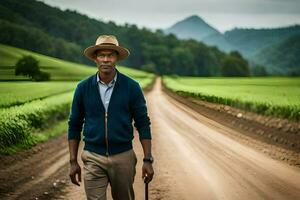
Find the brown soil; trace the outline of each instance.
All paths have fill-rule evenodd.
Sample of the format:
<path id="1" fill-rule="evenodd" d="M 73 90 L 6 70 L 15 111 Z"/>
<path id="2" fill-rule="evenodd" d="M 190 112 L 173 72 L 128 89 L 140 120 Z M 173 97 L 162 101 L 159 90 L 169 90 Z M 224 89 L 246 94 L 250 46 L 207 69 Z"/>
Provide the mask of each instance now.
<path id="1" fill-rule="evenodd" d="M 259 150 L 273 158 L 279 160 L 281 160 L 295 166 L 300 167 L 300 122 L 269 116 L 260 115 L 252 112 L 246 111 L 228 106 L 204 101 L 194 98 L 185 96 L 181 96 L 163 87 L 163 91 L 171 97 L 191 108 L 202 115 L 207 117 L 225 126 L 235 130 L 239 133 L 234 135 L 231 134 L 227 136 L 237 139 L 241 142 Z"/>
<path id="2" fill-rule="evenodd" d="M 68 167 L 67 163 L 68 159 L 68 155 L 66 143 L 66 135 L 65 135 L 51 139 L 44 143 L 39 144 L 28 150 L 25 150 L 17 154 L 9 156 L 0 156 L 0 181 L 1 185 L 0 192 L 0 198 L 7 199 L 49 199 L 48 197 L 60 190 L 61 186 L 65 185 L 68 180 Z"/>
<path id="3" fill-rule="evenodd" d="M 226 107 L 223 112 L 220 106 L 180 97 L 171 93 L 166 94 L 162 92 L 159 78 L 150 92 L 146 94 L 148 109 L 152 124 L 154 164 L 155 176 L 149 187 L 150 199 L 180 200 L 185 199 L 199 199 L 200 195 L 204 199 L 300 199 L 300 179 L 298 141 L 296 136 L 294 141 L 288 136 L 283 138 L 289 142 L 278 143 L 272 139 L 278 133 L 264 123 L 260 125 L 254 120 L 246 120 L 252 115 L 245 112 Z M 0 199 L 86 199 L 82 182 L 80 187 L 71 184 L 68 176 L 69 170 L 69 155 L 66 134 L 65 134 L 12 156 L 0 156 Z M 143 156 L 142 149 L 135 131 L 134 148 L 138 158 L 137 173 L 134 186 L 137 200 L 144 199 L 144 187 L 141 177 L 141 160 Z M 80 156 L 83 142 L 78 155 L 80 164 L 82 166 Z M 260 129 L 264 130 L 263 134 L 255 133 Z M 243 117 L 235 117 L 240 112 Z M 269 133 L 273 137 L 268 137 Z"/>

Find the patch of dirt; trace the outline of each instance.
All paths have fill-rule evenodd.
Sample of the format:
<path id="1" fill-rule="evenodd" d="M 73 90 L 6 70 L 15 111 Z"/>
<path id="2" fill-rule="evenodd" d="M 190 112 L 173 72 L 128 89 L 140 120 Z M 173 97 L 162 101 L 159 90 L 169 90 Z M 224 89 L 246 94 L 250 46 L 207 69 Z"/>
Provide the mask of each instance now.
<path id="1" fill-rule="evenodd" d="M 50 139 L 46 142 L 38 144 L 30 149 L 22 151 L 14 155 L 0 155 L 0 199 L 48 199 L 55 193 L 61 190 L 68 180 L 68 161 L 67 142 L 66 133 L 64 135 Z"/>
<path id="2" fill-rule="evenodd" d="M 155 158 L 154 166 L 155 170 L 155 177 L 149 188 L 150 199 L 190 199 L 189 195 L 222 195 L 228 185 L 228 193 L 236 194 L 235 189 L 240 185 L 240 192 L 247 195 L 251 183 L 255 191 L 256 180 L 265 180 L 266 185 L 275 185 L 273 189 L 265 192 L 270 195 L 277 191 L 277 184 L 286 184 L 287 193 L 292 195 L 298 190 L 295 186 L 297 181 L 283 182 L 283 179 L 276 179 L 272 182 L 273 174 L 279 172 L 273 169 L 274 173 L 269 175 L 269 171 L 265 172 L 263 167 L 253 165 L 255 164 L 268 167 L 274 165 L 263 165 L 266 163 L 248 163 L 251 159 L 243 152 L 236 156 L 236 152 L 224 151 L 226 146 L 216 146 L 208 139 L 206 134 L 200 135 L 194 130 L 189 135 L 187 129 L 194 127 L 190 122 L 194 120 L 194 124 L 203 127 L 195 116 L 187 114 L 180 107 L 189 107 L 208 118 L 224 126 L 234 129 L 236 133 L 222 130 L 220 136 L 225 135 L 241 143 L 252 147 L 274 158 L 295 166 L 300 167 L 299 141 L 299 124 L 295 122 L 290 122 L 286 120 L 263 116 L 222 105 L 205 102 L 195 99 L 182 97 L 164 89 L 168 95 L 161 96 L 160 89 L 156 88 L 149 96 L 149 112 L 152 121 L 153 141 L 153 151 Z M 0 199 L 85 199 L 85 195 L 82 181 L 80 187 L 73 185 L 69 179 L 69 157 L 67 137 L 66 132 L 64 135 L 53 138 L 43 143 L 38 144 L 30 149 L 22 151 L 14 155 L 8 156 L 0 155 Z M 141 177 L 141 171 L 143 152 L 135 131 L 134 148 L 138 157 L 137 174 L 135 180 L 136 199 L 143 199 L 143 185 Z M 246 173 L 245 168 L 258 174 L 253 183 L 249 182 L 252 178 L 252 174 Z M 211 181 L 212 187 L 207 184 L 202 185 L 198 178 Z M 83 143 L 81 140 L 78 155 L 79 164 L 82 166 L 80 155 Z M 186 117 L 179 119 L 171 116 L 178 114 Z M 227 184 L 233 176 L 236 182 L 232 182 L 232 186 Z M 203 120 L 203 124 L 207 123 L 207 127 L 212 126 L 208 120 Z M 167 97 L 172 101 L 177 104 L 167 104 Z M 247 174 L 248 178 L 243 185 L 238 182 L 244 180 Z M 283 164 L 287 171 L 293 168 Z M 190 184 L 196 187 L 184 187 Z M 244 155 L 244 162 L 239 162 Z M 194 159 L 181 160 L 185 157 Z M 298 177 L 293 175 L 287 177 L 289 178 Z M 219 128 L 213 126 L 214 130 Z M 223 179 L 224 174 L 228 175 Z M 241 176 L 235 172 L 240 172 Z M 283 178 L 286 173 L 282 173 Z M 221 190 L 214 191 L 217 188 Z M 256 191 L 251 193 L 255 195 Z M 148 89 L 145 94 L 149 93 Z"/>
<path id="3" fill-rule="evenodd" d="M 274 159 L 283 161 L 289 164 L 300 168 L 300 123 L 295 121 L 269 116 L 260 115 L 252 112 L 246 111 L 228 106 L 204 101 L 191 97 L 181 96 L 169 90 L 165 86 L 162 90 L 172 98 L 191 108 L 201 114 L 223 125 L 235 130 L 242 134 L 230 135 L 229 136 L 242 142 L 268 155 Z"/>
<path id="4" fill-rule="evenodd" d="M 44 143 L 40 143 L 27 150 L 22 150 L 13 155 L 0 155 L 0 199 L 27 199 L 25 200 L 32 199 L 85 199 L 85 195 L 83 185 L 83 179 L 80 188 L 72 184 L 69 178 L 69 155 L 68 148 L 67 135 L 65 132 L 63 135 L 50 139 Z M 78 155 L 78 159 L 80 166 L 84 166 L 80 157 L 84 142 L 81 140 Z M 145 95 L 151 90 L 155 82 L 155 78 L 152 83 L 143 91 Z M 142 157 L 141 153 L 141 149 L 136 153 Z M 139 161 L 139 168 L 141 168 L 141 161 Z M 144 183 L 138 183 L 141 185 Z"/>

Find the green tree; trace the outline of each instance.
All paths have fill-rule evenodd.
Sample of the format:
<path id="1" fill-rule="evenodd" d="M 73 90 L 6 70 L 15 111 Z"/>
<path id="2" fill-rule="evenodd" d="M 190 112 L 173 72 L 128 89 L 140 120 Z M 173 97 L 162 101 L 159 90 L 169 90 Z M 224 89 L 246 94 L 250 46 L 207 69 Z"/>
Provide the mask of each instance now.
<path id="1" fill-rule="evenodd" d="M 141 67 L 141 71 L 142 70 L 153 73 L 157 73 L 156 68 L 154 63 L 149 63 L 144 65 Z"/>
<path id="2" fill-rule="evenodd" d="M 194 40 L 180 40 L 173 34 L 165 34 L 163 30 L 159 30 L 153 31 L 144 27 L 140 28 L 135 25 L 126 24 L 124 25 L 118 25 L 113 22 L 106 22 L 89 18 L 74 11 L 68 10 L 63 11 L 57 8 L 50 7 L 42 2 L 33 0 L 28 0 L 24 2 L 16 0 L 1 0 L 0 5 L 0 42 L 6 44 L 27 49 L 47 55 L 72 61 L 94 65 L 94 63 L 82 55 L 82 50 L 88 46 L 95 43 L 97 36 L 101 34 L 112 34 L 117 36 L 121 46 L 124 46 L 130 50 L 130 56 L 126 60 L 120 62 L 120 65 L 124 65 L 139 69 L 143 68 L 149 71 L 154 71 L 159 74 L 172 74 L 198 76 L 219 76 L 221 73 L 221 66 L 226 54 L 215 47 L 208 46 L 201 42 Z M 1 18 L 2 14 L 6 17 Z"/>
<path id="3" fill-rule="evenodd" d="M 45 81 L 50 80 L 50 74 L 49 73 L 40 71 L 40 72 L 33 77 L 34 80 L 37 81 Z"/>
<path id="4" fill-rule="evenodd" d="M 265 68 L 266 67 L 264 67 L 260 65 L 256 65 L 252 67 L 251 70 L 251 74 L 254 76 L 268 76 L 268 74 Z"/>
<path id="5" fill-rule="evenodd" d="M 32 56 L 23 56 L 22 58 L 17 61 L 15 68 L 15 75 L 22 75 L 30 77 L 32 80 L 39 81 L 45 81 L 50 80 L 50 75 L 49 73 L 40 71 L 39 64 L 38 60 L 37 60 Z"/>
<path id="6" fill-rule="evenodd" d="M 15 74 L 16 75 L 22 75 L 27 76 L 32 78 L 41 71 L 39 69 L 39 64 L 37 60 L 34 57 L 30 56 L 24 56 L 16 63 Z"/>
<path id="7" fill-rule="evenodd" d="M 244 59 L 239 52 L 235 51 L 232 52 L 224 58 L 221 68 L 221 72 L 223 76 L 249 76 L 250 74 L 250 72 L 247 60 Z"/>

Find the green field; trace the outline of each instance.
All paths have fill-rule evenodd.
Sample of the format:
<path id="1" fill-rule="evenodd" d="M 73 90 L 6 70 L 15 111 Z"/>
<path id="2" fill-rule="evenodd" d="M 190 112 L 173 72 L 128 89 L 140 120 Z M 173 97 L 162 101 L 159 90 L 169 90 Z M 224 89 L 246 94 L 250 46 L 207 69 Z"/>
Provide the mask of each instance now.
<path id="1" fill-rule="evenodd" d="M 0 44 L 0 81 L 9 80 L 7 81 L 18 80 L 28 80 L 28 78 L 23 76 L 14 76 L 14 67 L 16 63 L 22 56 L 26 55 L 30 55 L 36 58 L 39 62 L 40 67 L 42 71 L 49 72 L 51 75 L 51 80 L 69 81 L 80 80 L 91 75 L 96 73 L 97 69 L 95 66 L 90 66 L 71 62 L 43 55 L 29 51 L 18 48 Z M 143 71 L 137 70 L 131 68 L 127 68 L 123 66 L 116 66 L 120 71 L 126 74 L 139 81 L 144 79 L 146 77 L 150 76 L 150 79 L 153 78 L 153 75 Z"/>
<path id="2" fill-rule="evenodd" d="M 165 76 L 163 81 L 166 87 L 180 94 L 195 97 L 207 101 L 224 104 L 256 112 L 262 114 L 271 115 L 298 120 L 300 119 L 300 78 L 276 77 L 254 78 L 209 78 L 187 77 L 177 77 Z"/>
<path id="3" fill-rule="evenodd" d="M 57 94 L 73 90 L 79 81 L 91 75 L 96 73 L 97 69 L 94 67 L 84 65 L 70 62 L 54 58 L 29 51 L 5 45 L 0 44 L 0 96 L 0 108 L 16 105 L 20 105 L 32 100 L 45 98 Z M 31 55 L 38 59 L 42 70 L 51 73 L 51 82 L 30 82 L 28 77 L 14 75 L 14 66 L 18 59 L 24 55 Z M 154 75 L 142 71 L 124 67 L 122 66 L 116 66 L 120 71 L 138 81 L 143 88 L 147 87 L 152 82 Z"/>
<path id="4" fill-rule="evenodd" d="M 33 100 L 41 99 L 45 98 L 62 93 L 74 90 L 76 83 L 71 81 L 67 82 L 59 82 L 61 81 L 53 82 L 28 82 L 23 81 L 21 82 L 0 82 L 0 97 L 1 95 L 0 104 L 0 108 L 5 108 L 16 105 L 20 105 Z"/>
<path id="5" fill-rule="evenodd" d="M 53 128 L 62 133 L 66 131 L 67 127 L 66 120 L 69 114 L 73 93 L 76 86 L 79 81 L 87 77 L 96 73 L 97 69 L 94 67 L 74 63 L 46 56 L 32 52 L 9 46 L 0 44 L 0 116 L 0 154 L 13 153 L 17 150 L 19 145 L 22 148 L 27 148 L 39 141 L 43 141 L 50 135 L 42 135 L 42 133 L 53 135 L 59 134 L 44 129 Z M 20 77 L 14 75 L 14 66 L 18 59 L 24 55 L 32 55 L 40 62 L 41 70 L 51 73 L 51 81 L 45 82 L 31 82 L 28 77 Z M 151 84 L 155 76 L 146 72 L 121 66 L 117 66 L 118 70 L 139 82 L 142 88 L 145 88 Z M 62 121 L 65 121 L 65 127 L 62 126 Z M 55 128 L 57 126 L 60 128 Z"/>
<path id="6" fill-rule="evenodd" d="M 42 71 L 49 72 L 51 75 L 51 80 L 79 80 L 92 74 L 96 72 L 96 68 L 90 67 L 83 65 L 70 62 L 43 55 L 29 51 L 9 46 L 0 44 L 0 80 L 10 80 L 21 79 L 25 80 L 29 78 L 16 76 L 14 74 L 14 67 L 16 63 L 22 56 L 26 55 L 30 55 L 36 58 L 39 62 L 40 67 Z"/>

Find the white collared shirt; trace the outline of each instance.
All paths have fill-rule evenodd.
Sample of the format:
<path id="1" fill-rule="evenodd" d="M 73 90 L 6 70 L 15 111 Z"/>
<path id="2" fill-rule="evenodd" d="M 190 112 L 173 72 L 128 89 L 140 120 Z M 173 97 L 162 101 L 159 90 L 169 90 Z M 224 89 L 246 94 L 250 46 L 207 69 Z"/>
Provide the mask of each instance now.
<path id="1" fill-rule="evenodd" d="M 97 81 L 100 94 L 101 99 L 103 104 L 106 111 L 107 113 L 108 107 L 113 90 L 117 77 L 117 71 L 113 79 L 110 83 L 107 84 L 100 80 L 99 74 L 97 74 Z"/>

